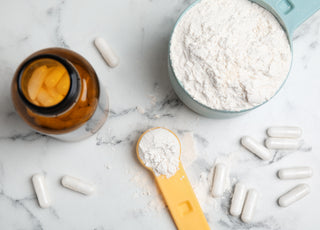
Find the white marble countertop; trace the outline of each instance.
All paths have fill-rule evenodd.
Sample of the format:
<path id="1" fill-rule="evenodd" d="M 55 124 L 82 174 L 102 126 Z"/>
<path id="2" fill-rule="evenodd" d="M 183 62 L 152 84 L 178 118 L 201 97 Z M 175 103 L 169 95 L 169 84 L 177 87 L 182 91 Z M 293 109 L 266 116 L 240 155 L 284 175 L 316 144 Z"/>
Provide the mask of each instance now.
<path id="1" fill-rule="evenodd" d="M 163 126 L 174 130 L 181 137 L 186 130 L 194 133 L 197 150 L 197 159 L 185 169 L 190 180 L 199 193 L 201 185 L 200 175 L 207 175 L 217 157 L 226 157 L 232 160 L 230 175 L 232 183 L 240 179 L 261 193 L 254 219 L 251 224 L 245 224 L 228 214 L 230 191 L 221 199 L 201 201 L 211 229 L 239 229 L 316 230 L 320 225 L 320 219 L 317 209 L 320 202 L 320 144 L 319 140 L 320 120 L 320 79 L 319 75 L 320 45 L 320 11 L 311 18 L 296 31 L 293 44 L 293 65 L 288 81 L 278 95 L 264 106 L 243 116 L 226 120 L 207 119 L 192 112 L 178 100 L 170 85 L 167 70 L 167 48 L 170 33 L 178 16 L 192 1 L 151 0 L 91 1 L 65 0 L 61 1 L 14 0 L 2 2 L 0 9 L 0 72 L 2 80 L 0 87 L 0 230 L 33 229 L 103 230 L 120 229 L 176 229 L 167 209 L 163 206 L 151 175 L 137 161 L 134 149 L 138 137 L 142 131 L 154 126 Z M 36 133 L 26 126 L 14 111 L 10 95 L 10 85 L 15 69 L 24 58 L 33 52 L 43 48 L 56 46 L 69 48 L 85 56 L 96 70 L 109 95 L 111 107 L 110 115 L 105 125 L 96 135 L 84 141 L 73 143 L 63 143 Z M 240 146 L 239 140 L 242 135 L 251 135 L 262 141 L 265 136 L 265 129 L 272 125 L 297 125 L 303 128 L 304 146 L 297 152 L 276 152 L 273 160 L 269 162 L 261 161 Z M 31 176 L 39 171 L 45 173 L 53 203 L 50 209 L 39 209 L 31 182 Z M 83 178 L 96 184 L 98 193 L 88 197 L 70 191 L 60 186 L 60 178 L 66 174 Z M 311 187 L 311 194 L 288 208 L 279 208 L 276 203 L 277 197 L 298 183 L 308 183 Z M 280 181 L 275 174 L 278 168 L 295 165 L 310 165 L 314 171 L 314 176 L 310 179 L 295 181 Z M 112 69 L 106 65 L 93 45 L 93 39 L 98 35 L 103 36 L 120 56 L 120 67 Z M 136 106 L 143 108 L 145 113 L 137 111 Z"/>

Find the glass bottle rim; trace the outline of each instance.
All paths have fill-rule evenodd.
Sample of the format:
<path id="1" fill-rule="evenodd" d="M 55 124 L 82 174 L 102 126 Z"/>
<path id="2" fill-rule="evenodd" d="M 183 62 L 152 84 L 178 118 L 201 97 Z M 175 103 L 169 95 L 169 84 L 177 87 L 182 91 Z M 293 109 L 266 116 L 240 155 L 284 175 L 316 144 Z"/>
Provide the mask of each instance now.
<path id="1" fill-rule="evenodd" d="M 29 59 L 23 63 L 21 67 L 18 72 L 17 83 L 17 90 L 20 97 L 27 107 L 37 114 L 47 116 L 53 116 L 64 113 L 71 108 L 78 98 L 80 94 L 80 89 L 81 83 L 78 71 L 76 69 L 68 60 L 59 56 L 52 54 L 39 54 Z M 64 66 L 68 73 L 70 80 L 70 86 L 68 92 L 64 98 L 58 103 L 54 105 L 46 107 L 39 106 L 32 103 L 28 100 L 22 89 L 22 80 L 24 72 L 29 65 L 34 62 L 41 59 L 51 59 L 58 62 Z"/>

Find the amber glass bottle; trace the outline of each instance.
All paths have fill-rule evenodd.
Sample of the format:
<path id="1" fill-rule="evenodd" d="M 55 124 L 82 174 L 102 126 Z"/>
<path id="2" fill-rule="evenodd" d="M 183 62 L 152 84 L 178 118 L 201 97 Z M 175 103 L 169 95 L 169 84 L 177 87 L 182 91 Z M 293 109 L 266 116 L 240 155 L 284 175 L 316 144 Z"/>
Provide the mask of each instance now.
<path id="1" fill-rule="evenodd" d="M 108 114 L 108 99 L 106 93 L 100 86 L 97 75 L 91 65 L 80 55 L 70 50 L 61 48 L 48 48 L 37 52 L 28 57 L 18 68 L 13 79 L 12 86 L 12 97 L 15 108 L 24 121 L 37 131 L 62 140 L 69 141 L 79 140 L 90 136 L 97 132 L 104 123 Z"/>

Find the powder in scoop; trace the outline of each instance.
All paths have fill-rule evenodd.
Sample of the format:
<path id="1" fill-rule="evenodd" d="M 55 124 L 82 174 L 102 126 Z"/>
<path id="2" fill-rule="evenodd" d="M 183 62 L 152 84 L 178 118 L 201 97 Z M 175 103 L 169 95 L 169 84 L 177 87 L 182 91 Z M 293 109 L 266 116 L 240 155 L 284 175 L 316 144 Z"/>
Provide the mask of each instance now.
<path id="1" fill-rule="evenodd" d="M 164 175 L 168 178 L 175 174 L 179 167 L 180 149 L 180 145 L 179 141 L 176 136 L 169 131 L 165 129 L 161 128 L 157 128 L 147 132 L 140 141 L 139 146 L 139 155 L 140 159 L 144 162 L 145 166 L 151 168 L 154 172 L 156 176 Z"/>
<path id="2" fill-rule="evenodd" d="M 291 60 L 291 50 L 286 34 L 277 20 L 271 13 L 258 5 L 247 0 L 202 0 L 185 13 L 176 26 L 171 39 L 170 52 L 170 57 L 174 73 L 187 92 L 197 101 L 211 108 L 220 110 L 235 111 L 252 108 L 270 99 L 278 90 L 286 78 L 289 71 Z"/>

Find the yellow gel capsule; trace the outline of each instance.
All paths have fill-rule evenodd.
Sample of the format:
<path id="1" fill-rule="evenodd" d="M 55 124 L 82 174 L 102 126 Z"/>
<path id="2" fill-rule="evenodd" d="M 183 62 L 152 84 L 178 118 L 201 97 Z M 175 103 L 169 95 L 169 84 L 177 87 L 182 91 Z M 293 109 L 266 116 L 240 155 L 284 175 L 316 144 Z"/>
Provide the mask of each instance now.
<path id="1" fill-rule="evenodd" d="M 51 97 L 47 91 L 45 89 L 41 88 L 39 91 L 37 98 L 37 101 L 43 106 L 48 107 L 53 105 L 56 104 L 56 103 L 53 97 Z"/>
<path id="2" fill-rule="evenodd" d="M 66 70 L 63 66 L 59 65 L 55 67 L 53 67 L 53 68 L 47 75 L 45 78 L 45 85 L 50 88 L 55 87 L 59 81 L 66 72 Z"/>
<path id="3" fill-rule="evenodd" d="M 66 72 L 62 77 L 58 83 L 56 87 L 57 92 L 62 95 L 64 96 L 68 93 L 70 86 L 70 78 L 68 74 Z"/>
<path id="4" fill-rule="evenodd" d="M 60 95 L 60 96 L 53 98 L 54 102 L 52 105 L 55 105 L 61 102 L 64 97 Z"/>
<path id="5" fill-rule="evenodd" d="M 47 88 L 46 90 L 49 94 L 50 96 L 55 98 L 56 97 L 60 97 L 58 96 L 64 97 L 62 95 L 57 92 L 55 88 Z"/>
<path id="6" fill-rule="evenodd" d="M 40 106 L 40 104 L 37 100 L 33 100 L 32 103 L 38 106 Z"/>
<path id="7" fill-rule="evenodd" d="M 48 88 L 47 91 L 49 95 L 53 98 L 55 99 L 53 100 L 57 103 L 56 104 L 63 100 L 64 96 L 58 93 L 55 88 Z"/>
<path id="8" fill-rule="evenodd" d="M 47 72 L 47 68 L 46 65 L 43 65 L 35 69 L 31 76 L 30 80 L 28 82 L 28 87 L 27 85 L 28 93 L 28 94 L 31 100 L 35 100 L 36 99 L 40 89 L 42 85 Z"/>

